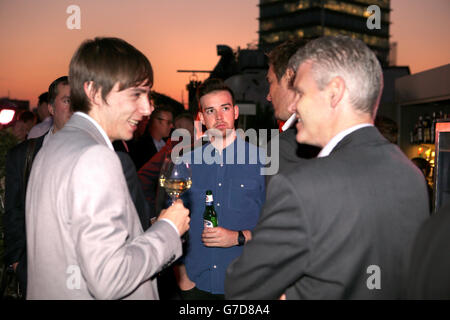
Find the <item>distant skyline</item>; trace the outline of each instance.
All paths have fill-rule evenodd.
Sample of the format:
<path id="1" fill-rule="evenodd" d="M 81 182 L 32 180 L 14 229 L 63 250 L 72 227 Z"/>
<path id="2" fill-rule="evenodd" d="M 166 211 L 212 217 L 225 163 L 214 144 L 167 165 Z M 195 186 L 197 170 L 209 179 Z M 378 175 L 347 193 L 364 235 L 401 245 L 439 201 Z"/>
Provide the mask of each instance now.
<path id="1" fill-rule="evenodd" d="M 179 101 L 187 102 L 186 85 L 192 75 L 185 73 L 176 73 L 180 69 L 212 70 L 219 60 L 216 50 L 216 44 L 225 44 L 234 49 L 238 47 L 245 48 L 250 44 L 257 45 L 258 35 L 259 0 L 130 0 L 125 2 L 117 0 L 56 0 L 0 0 L 0 97 L 7 96 L 9 91 L 11 99 L 30 100 L 30 107 L 36 107 L 38 95 L 47 90 L 49 84 L 57 77 L 68 74 L 68 66 L 71 56 L 83 40 L 97 36 L 113 36 L 122 38 L 144 53 L 152 63 L 155 75 L 154 89 Z M 391 42 L 397 42 L 397 65 L 409 66 L 412 74 L 450 63 L 450 0 L 391 0 Z M 65 24 L 70 15 L 66 10 L 70 5 L 78 5 L 81 11 L 81 30 L 69 30 Z M 199 80 L 206 78 L 208 74 L 197 74 Z"/>

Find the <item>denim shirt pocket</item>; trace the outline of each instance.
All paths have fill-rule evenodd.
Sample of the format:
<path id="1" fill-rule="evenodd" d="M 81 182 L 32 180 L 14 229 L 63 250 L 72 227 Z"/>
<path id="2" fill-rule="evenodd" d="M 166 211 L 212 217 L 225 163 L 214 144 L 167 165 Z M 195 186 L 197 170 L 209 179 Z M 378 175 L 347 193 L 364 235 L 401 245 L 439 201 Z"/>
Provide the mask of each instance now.
<path id="1" fill-rule="evenodd" d="M 242 211 L 243 210 L 249 209 L 249 202 L 253 202 L 258 190 L 258 183 L 254 179 L 242 178 L 232 178 L 229 185 L 228 202 L 230 209 Z"/>

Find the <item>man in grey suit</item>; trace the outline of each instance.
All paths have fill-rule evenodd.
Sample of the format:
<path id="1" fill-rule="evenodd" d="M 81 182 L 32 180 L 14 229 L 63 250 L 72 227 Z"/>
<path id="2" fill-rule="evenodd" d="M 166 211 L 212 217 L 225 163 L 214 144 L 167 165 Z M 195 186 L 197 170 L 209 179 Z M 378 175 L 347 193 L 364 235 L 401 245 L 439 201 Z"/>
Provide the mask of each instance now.
<path id="1" fill-rule="evenodd" d="M 394 299 L 400 297 L 409 259 L 408 253 L 418 228 L 428 215 L 426 185 L 422 175 L 395 145 L 387 141 L 373 125 L 383 85 L 382 71 L 376 56 L 362 41 L 340 36 L 319 38 L 310 42 L 296 52 L 288 64 L 296 71 L 293 87 L 297 96 L 295 105 L 290 109 L 298 115 L 296 141 L 323 147 L 317 158 L 303 163 L 290 172 L 284 171 L 272 178 L 268 186 L 267 199 L 251 241 L 245 247 L 242 255 L 229 266 L 225 286 L 226 297 L 233 299 L 276 299 L 280 297 L 290 299 Z"/>
<path id="2" fill-rule="evenodd" d="M 71 89 L 71 104 L 74 114 L 64 127 L 40 150 L 33 164 L 27 191 L 26 208 L 28 271 L 27 299 L 158 299 L 155 275 L 182 254 L 180 237 L 189 227 L 189 211 L 179 202 L 160 214 L 159 219 L 144 233 L 128 190 L 120 162 L 112 146 L 113 140 L 127 140 L 131 139 L 139 121 L 152 111 L 148 98 L 148 93 L 153 83 L 153 72 L 149 61 L 143 54 L 125 41 L 115 38 L 98 38 L 83 42 L 70 61 L 69 78 Z"/>

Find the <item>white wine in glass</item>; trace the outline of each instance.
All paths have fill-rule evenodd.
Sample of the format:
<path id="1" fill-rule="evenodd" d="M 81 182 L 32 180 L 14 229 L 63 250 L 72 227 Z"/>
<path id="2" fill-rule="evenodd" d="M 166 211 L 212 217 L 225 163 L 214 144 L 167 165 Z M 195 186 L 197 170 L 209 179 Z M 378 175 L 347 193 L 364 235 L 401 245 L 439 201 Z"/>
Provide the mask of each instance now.
<path id="1" fill-rule="evenodd" d="M 170 197 L 173 203 L 186 191 L 191 187 L 192 183 L 192 174 L 191 169 L 189 164 L 183 161 L 179 161 L 177 158 L 174 164 L 169 156 L 165 158 L 165 159 L 160 172 L 159 182 L 161 187 L 163 187 L 167 193 Z"/>

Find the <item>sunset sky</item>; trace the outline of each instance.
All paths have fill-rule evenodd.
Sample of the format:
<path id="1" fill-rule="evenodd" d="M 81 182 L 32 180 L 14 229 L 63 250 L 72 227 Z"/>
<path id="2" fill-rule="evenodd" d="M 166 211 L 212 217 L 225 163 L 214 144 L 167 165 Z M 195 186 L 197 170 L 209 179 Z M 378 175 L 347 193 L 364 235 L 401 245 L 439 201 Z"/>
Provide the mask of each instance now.
<path id="1" fill-rule="evenodd" d="M 234 49 L 238 47 L 245 48 L 250 44 L 257 44 L 258 30 L 259 0 L 106 0 L 0 0 L 0 97 L 8 96 L 15 99 L 30 100 L 30 107 L 36 106 L 39 94 L 47 90 L 49 84 L 57 77 L 68 74 L 68 66 L 71 56 L 83 40 L 97 36 L 111 36 L 123 38 L 144 53 L 152 63 L 155 74 L 154 89 L 177 100 L 187 102 L 187 94 L 185 87 L 192 75 L 184 73 L 177 73 L 178 69 L 212 70 L 219 59 L 216 50 L 216 44 L 226 44 Z M 450 0 L 391 0 L 391 42 L 398 42 L 397 65 L 409 65 L 413 73 L 450 63 Z M 65 24 L 70 15 L 65 9 L 72 4 L 79 5 L 81 12 L 81 30 L 69 30 Z M 199 73 L 199 81 L 207 76 Z"/>

